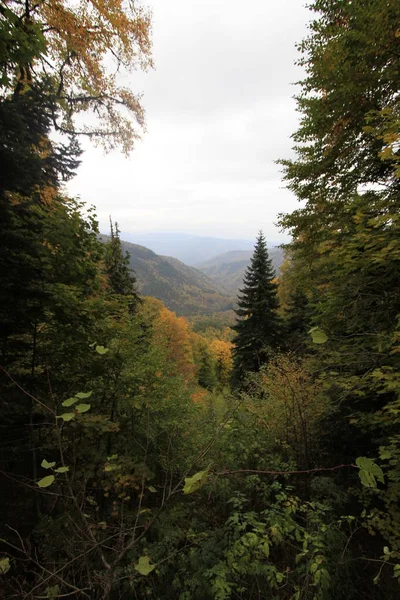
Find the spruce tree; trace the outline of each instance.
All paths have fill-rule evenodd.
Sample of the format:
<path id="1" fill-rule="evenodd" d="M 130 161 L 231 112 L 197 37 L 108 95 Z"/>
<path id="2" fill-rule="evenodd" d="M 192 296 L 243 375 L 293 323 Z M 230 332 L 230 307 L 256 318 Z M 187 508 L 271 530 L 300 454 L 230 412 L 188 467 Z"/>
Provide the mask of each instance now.
<path id="1" fill-rule="evenodd" d="M 281 320 L 277 312 L 279 304 L 277 293 L 277 285 L 274 281 L 275 273 L 268 252 L 264 234 L 260 232 L 256 242 L 255 248 L 250 265 L 247 269 L 244 278 L 244 286 L 238 297 L 238 309 L 235 311 L 238 317 L 234 330 L 236 331 L 234 355 L 233 380 L 235 384 L 242 380 L 248 372 L 258 372 L 261 366 L 269 361 L 273 353 L 279 346 L 281 334 Z"/>
<path id="2" fill-rule="evenodd" d="M 118 225 L 116 222 L 114 227 L 110 217 L 110 240 L 106 248 L 106 255 L 105 259 L 106 269 L 110 286 L 113 293 L 124 296 L 130 296 L 130 300 L 129 307 L 133 311 L 139 299 L 138 293 L 136 287 L 136 278 L 132 269 L 129 268 L 129 252 L 123 254 Z"/>

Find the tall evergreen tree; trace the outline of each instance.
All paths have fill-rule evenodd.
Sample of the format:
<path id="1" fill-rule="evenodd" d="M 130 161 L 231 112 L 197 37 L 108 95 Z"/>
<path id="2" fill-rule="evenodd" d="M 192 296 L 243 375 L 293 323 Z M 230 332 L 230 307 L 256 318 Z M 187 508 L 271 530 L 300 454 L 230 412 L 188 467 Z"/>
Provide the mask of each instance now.
<path id="1" fill-rule="evenodd" d="M 108 278 L 112 292 L 119 295 L 130 297 L 130 309 L 133 311 L 139 299 L 136 287 L 136 278 L 132 269 L 129 268 L 129 252 L 123 253 L 120 237 L 120 232 L 118 227 L 118 223 L 113 224 L 110 217 L 110 240 L 107 245 L 105 261 Z"/>
<path id="2" fill-rule="evenodd" d="M 235 382 L 242 381 L 247 372 L 257 372 L 263 364 L 268 362 L 272 354 L 279 346 L 281 331 L 281 321 L 277 311 L 279 304 L 277 293 L 277 285 L 274 281 L 275 273 L 268 252 L 264 234 L 260 232 L 257 239 L 250 265 L 247 269 L 244 278 L 244 286 L 238 297 L 238 308 L 235 312 L 239 318 L 234 328 L 236 332 L 234 356 L 233 378 Z"/>

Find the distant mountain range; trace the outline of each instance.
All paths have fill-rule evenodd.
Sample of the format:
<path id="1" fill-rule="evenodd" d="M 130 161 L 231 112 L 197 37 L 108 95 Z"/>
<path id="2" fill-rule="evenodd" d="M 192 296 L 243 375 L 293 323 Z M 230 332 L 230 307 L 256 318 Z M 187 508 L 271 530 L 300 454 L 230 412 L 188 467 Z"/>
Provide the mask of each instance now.
<path id="1" fill-rule="evenodd" d="M 244 274 L 246 269 L 250 262 L 253 251 L 236 251 L 227 252 L 219 255 L 201 264 L 195 266 L 201 271 L 217 285 L 222 287 L 228 293 L 236 297 L 238 290 L 242 287 Z M 280 247 L 269 249 L 269 255 L 272 260 L 272 262 L 277 275 L 284 260 L 284 252 Z"/>
<path id="2" fill-rule="evenodd" d="M 147 248 L 121 240 L 123 251 L 128 251 L 130 258 L 130 266 L 135 272 L 138 282 L 138 287 L 141 294 L 154 297 L 162 301 L 166 307 L 182 316 L 187 316 L 203 314 L 210 314 L 231 309 L 235 300 L 202 272 L 190 266 L 184 264 L 176 258 L 159 255 Z M 105 234 L 99 237 L 105 242 L 109 239 Z"/>
<path id="3" fill-rule="evenodd" d="M 188 265 L 195 266 L 206 261 L 220 254 L 232 251 L 252 251 L 254 246 L 255 240 L 238 239 L 225 239 L 208 236 L 199 236 L 177 233 L 164 233 L 132 234 L 123 232 L 122 237 L 126 241 L 149 248 L 158 254 L 165 256 L 171 256 L 176 258 Z"/>
<path id="4" fill-rule="evenodd" d="M 236 241 L 179 234 L 183 246 L 173 245 L 172 234 L 160 234 L 164 237 L 165 245 L 160 245 L 175 250 L 186 246 L 186 252 L 191 253 L 193 262 L 197 263 L 195 268 L 172 256 L 161 255 L 144 246 L 121 240 L 123 251 L 129 253 L 131 267 L 135 272 L 140 294 L 152 296 L 162 301 L 166 307 L 182 316 L 209 315 L 230 310 L 234 307 L 238 290 L 242 287 L 244 272 L 250 261 L 253 249 L 236 249 L 214 255 L 211 259 L 201 262 L 194 253 L 197 242 L 201 255 L 210 253 L 213 248 Z M 284 259 L 283 250 L 277 247 L 268 250 L 277 274 Z M 109 238 L 106 234 L 99 236 L 105 243 Z M 149 236 L 141 235 L 142 239 L 159 234 L 149 234 Z M 246 244 L 246 240 L 241 240 L 241 244 Z"/>

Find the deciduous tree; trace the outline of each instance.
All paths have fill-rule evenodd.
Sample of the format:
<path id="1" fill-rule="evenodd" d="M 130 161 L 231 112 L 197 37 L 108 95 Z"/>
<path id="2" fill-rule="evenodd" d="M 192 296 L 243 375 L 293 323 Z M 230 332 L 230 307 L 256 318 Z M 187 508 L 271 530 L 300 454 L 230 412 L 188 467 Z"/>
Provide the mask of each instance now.
<path id="1" fill-rule="evenodd" d="M 71 3 L 63 0 L 44 2 L 11 0 L 1 7 L 0 38 L 0 66 L 1 70 L 0 96 L 7 96 L 10 92 L 19 93 L 44 75 L 49 76 L 53 86 L 47 97 L 53 106 L 52 117 L 53 126 L 60 132 L 75 135 L 79 133 L 103 144 L 108 149 L 119 146 L 126 152 L 130 151 L 144 126 L 144 112 L 139 95 L 122 85 L 120 75 L 128 75 L 136 69 L 146 69 L 152 66 L 150 34 L 151 24 L 150 12 L 135 2 L 116 0 L 111 3 L 80 0 Z M 85 124 L 76 117 L 86 112 Z"/>

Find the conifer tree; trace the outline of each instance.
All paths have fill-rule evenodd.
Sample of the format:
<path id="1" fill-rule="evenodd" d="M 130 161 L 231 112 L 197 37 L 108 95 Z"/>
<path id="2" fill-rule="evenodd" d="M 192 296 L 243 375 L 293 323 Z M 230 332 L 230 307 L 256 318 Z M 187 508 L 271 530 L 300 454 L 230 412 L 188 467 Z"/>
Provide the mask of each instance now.
<path id="1" fill-rule="evenodd" d="M 244 286 L 238 297 L 238 308 L 236 312 L 238 319 L 234 328 L 236 332 L 234 354 L 233 380 L 237 383 L 242 380 L 248 372 L 257 372 L 261 366 L 269 361 L 273 352 L 278 348 L 281 334 L 281 321 L 277 311 L 279 304 L 277 293 L 277 285 L 274 281 L 275 273 L 268 252 L 264 234 L 260 232 L 256 242 L 255 248 L 250 265 L 247 269 L 244 278 Z"/>
<path id="2" fill-rule="evenodd" d="M 130 308 L 133 311 L 139 299 L 136 287 L 136 278 L 134 275 L 133 270 L 129 268 L 129 252 L 123 254 L 118 223 L 113 224 L 110 217 L 110 240 L 107 245 L 105 261 L 107 274 L 112 292 L 119 295 L 131 297 Z"/>

